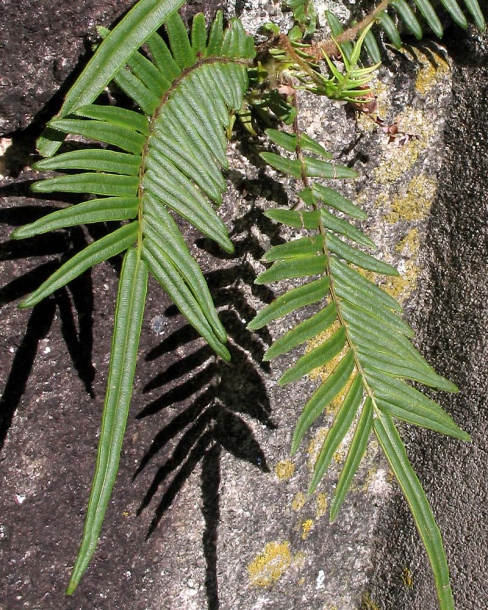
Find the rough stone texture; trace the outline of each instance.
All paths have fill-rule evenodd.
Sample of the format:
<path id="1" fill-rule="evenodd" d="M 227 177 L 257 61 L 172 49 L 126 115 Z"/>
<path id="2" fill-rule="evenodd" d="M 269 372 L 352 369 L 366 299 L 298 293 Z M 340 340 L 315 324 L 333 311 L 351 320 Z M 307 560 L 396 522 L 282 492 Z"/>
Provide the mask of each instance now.
<path id="1" fill-rule="evenodd" d="M 95 35 L 95 25 L 108 25 L 132 4 L 131 0 L 86 0 L 68 3 L 63 0 L 2 0 L 0 11 L 0 133 L 7 134 L 27 127 L 35 116 L 59 89 L 77 66 L 86 49 L 90 35 Z"/>
<path id="2" fill-rule="evenodd" d="M 442 532 L 450 566 L 456 609 L 473 610 L 488 607 L 488 566 L 486 560 L 488 544 L 487 475 L 488 320 L 488 289 L 486 278 L 488 263 L 488 200 L 486 176 L 488 172 L 487 109 L 488 74 L 487 65 L 488 38 L 472 32 L 468 38 L 454 30 L 448 43 L 457 67 L 453 73 L 453 96 L 449 109 L 445 131 L 445 155 L 439 178 L 439 187 L 429 223 L 424 255 L 428 263 L 430 279 L 422 286 L 418 299 L 419 305 L 414 316 L 422 345 L 433 364 L 446 373 L 461 388 L 458 395 L 443 398 L 443 403 L 456 420 L 472 435 L 472 444 L 459 443 L 422 431 L 408 429 L 405 435 L 413 464 L 427 492 Z M 437 607 L 430 570 L 412 523 L 400 498 L 396 500 L 383 508 L 377 547 L 371 596 L 380 608 L 414 610 Z M 412 574 L 412 587 L 405 586 L 402 577 L 406 567 Z"/>
<path id="3" fill-rule="evenodd" d="M 384 609 L 398 608 L 395 565 L 373 555 L 373 550 L 398 541 L 374 533 L 379 521 L 409 533 L 401 543 L 417 540 L 404 513 L 384 522 L 392 487 L 374 442 L 371 446 L 356 485 L 335 524 L 329 526 L 326 509 L 340 465 L 328 474 L 318 493 L 306 501 L 310 460 L 332 417 L 328 415 L 292 461 L 289 456 L 291 434 L 309 387 L 308 382 L 278 389 L 275 382 L 292 360 L 287 358 L 271 367 L 258 364 L 270 334 L 250 335 L 244 328 L 256 309 L 273 295 L 252 285 L 264 248 L 280 239 L 275 226 L 262 217 L 262 208 L 294 203 L 293 187 L 270 170 L 254 166 L 258 156 L 245 140 L 231 145 L 228 195 L 222 210 L 237 245 L 235 258 L 224 257 L 200 240 L 192 249 L 209 271 L 209 282 L 231 335 L 232 365 L 221 365 L 184 325 L 156 286 L 151 286 L 140 349 L 140 363 L 119 476 L 95 558 L 74 598 L 66 599 L 63 593 L 80 537 L 94 460 L 107 367 L 117 265 L 103 265 L 32 311 L 18 311 L 15 304 L 52 271 L 52 262 L 83 247 L 88 239 L 100 236 L 100 229 L 76 230 L 18 243 L 7 241 L 10 229 L 36 218 L 57 202 L 29 197 L 26 185 L 37 176 L 20 155 L 20 138 L 14 137 L 2 190 L 0 269 L 2 273 L 0 336 L 1 346 L 2 430 L 5 434 L 0 502 L 1 609 L 81 609 L 255 610 L 266 609 L 354 610 L 365 591 L 374 599 L 380 589 L 367 583 L 374 567 L 383 590 Z M 454 303 L 468 313 L 463 291 L 470 285 L 474 296 L 482 293 L 474 278 L 442 298 L 412 297 L 412 287 L 425 281 L 421 260 L 426 243 L 437 242 L 425 234 L 431 202 L 439 206 L 446 188 L 436 186 L 441 163 L 445 105 L 449 102 L 450 66 L 435 49 L 418 54 L 414 49 L 392 56 L 382 72 L 379 96 L 381 116 L 412 136 L 403 146 L 393 143 L 367 119 L 356 122 L 347 109 L 304 97 L 301 108 L 308 132 L 330 148 L 339 162 L 353 164 L 363 178 L 345 187 L 372 215 L 365 227 L 379 244 L 381 255 L 407 273 L 408 281 L 385 286 L 402 299 L 410 316 L 420 304 L 431 317 L 415 317 L 426 349 L 447 325 L 431 326 L 435 310 Z M 33 92 L 32 105 L 0 112 L 12 130 L 26 126 L 56 89 L 52 75 L 53 60 L 68 55 L 62 44 L 29 59 L 27 44 L 21 56 L 34 67 L 21 89 Z M 45 10 L 51 4 L 45 1 L 32 7 L 66 25 L 77 41 L 66 74 L 77 64 L 84 34 L 112 20 L 122 3 L 99 4 L 85 3 L 84 22 L 73 35 L 71 6 L 55 3 L 56 13 Z M 439 370 L 472 390 L 462 396 L 478 397 L 481 419 L 481 382 L 468 375 L 472 351 L 462 351 L 466 381 L 453 371 L 453 347 L 440 341 L 431 351 Z M 437 448 L 448 444 L 437 436 L 424 435 L 428 468 L 422 474 L 427 483 L 439 474 L 429 466 L 444 458 Z M 274 6 L 262 3 L 257 11 L 241 6 L 246 22 L 255 24 L 280 16 Z M 419 607 L 434 607 L 427 570 L 425 578 L 413 573 Z M 456 574 L 463 569 L 446 535 L 451 554 L 456 595 L 462 599 L 464 587 L 457 588 Z M 453 443 L 448 450 L 454 461 L 468 460 L 470 450 Z M 456 279 L 457 245 L 447 250 L 439 239 L 441 254 L 453 251 L 452 282 Z M 4 14 L 14 33 L 14 4 L 3 3 Z M 445 401 L 461 424 L 464 418 L 458 403 Z M 20 47 L 12 46 L 4 61 L 12 67 Z M 450 506 L 445 505 L 438 521 L 445 532 Z M 473 300 L 473 315 L 482 315 L 484 301 Z M 453 523 L 465 509 L 460 495 Z M 159 525 L 144 543 L 152 523 Z M 436 503 L 446 493 L 435 489 Z M 451 469 L 462 479 L 458 465 Z"/>

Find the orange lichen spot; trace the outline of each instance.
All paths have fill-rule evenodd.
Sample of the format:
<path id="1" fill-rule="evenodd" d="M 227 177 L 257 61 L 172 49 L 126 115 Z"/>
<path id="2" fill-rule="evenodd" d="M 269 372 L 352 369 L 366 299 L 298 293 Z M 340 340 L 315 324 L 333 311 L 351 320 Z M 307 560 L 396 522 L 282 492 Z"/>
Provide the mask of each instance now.
<path id="1" fill-rule="evenodd" d="M 328 506 L 328 501 L 327 497 L 325 493 L 322 492 L 317 494 L 316 499 L 316 519 L 320 519 L 322 517 L 326 515 Z"/>
<path id="2" fill-rule="evenodd" d="M 314 522 L 312 519 L 308 519 L 301 523 L 302 539 L 304 540 L 308 537 L 312 530 L 314 526 Z"/>
<path id="3" fill-rule="evenodd" d="M 295 471 L 295 464 L 290 460 L 284 460 L 277 463 L 275 467 L 275 473 L 278 479 L 282 481 L 290 479 L 293 475 Z"/>
<path id="4" fill-rule="evenodd" d="M 297 492 L 293 498 L 291 506 L 294 511 L 299 511 L 305 504 L 307 500 L 307 497 L 305 493 L 301 492 Z"/>
<path id="5" fill-rule="evenodd" d="M 292 559 L 289 542 L 272 542 L 267 544 L 264 549 L 247 567 L 249 577 L 251 584 L 255 586 L 266 587 L 273 585 L 282 577 L 285 572 L 291 565 Z"/>

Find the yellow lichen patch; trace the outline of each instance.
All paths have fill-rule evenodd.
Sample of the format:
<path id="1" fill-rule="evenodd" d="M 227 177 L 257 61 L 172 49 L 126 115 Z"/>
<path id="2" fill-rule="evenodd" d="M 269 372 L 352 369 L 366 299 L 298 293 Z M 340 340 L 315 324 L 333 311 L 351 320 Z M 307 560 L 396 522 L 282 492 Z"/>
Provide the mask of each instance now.
<path id="1" fill-rule="evenodd" d="M 408 50 L 415 57 L 415 61 L 419 66 L 415 87 L 416 91 L 422 95 L 428 93 L 437 83 L 441 79 L 448 75 L 450 71 L 449 63 L 440 55 L 431 51 L 427 54 L 418 49 L 412 47 Z"/>
<path id="2" fill-rule="evenodd" d="M 376 467 L 373 467 L 368 469 L 366 476 L 361 487 L 361 491 L 366 493 L 369 489 L 369 488 L 372 483 L 376 478 L 378 470 Z"/>
<path id="3" fill-rule="evenodd" d="M 349 390 L 352 383 L 353 377 L 350 377 L 343 389 L 335 396 L 326 408 L 326 413 L 334 415 L 338 412 Z"/>
<path id="4" fill-rule="evenodd" d="M 299 511 L 305 504 L 307 499 L 306 495 L 302 492 L 297 492 L 293 498 L 291 506 L 294 511 Z"/>
<path id="5" fill-rule="evenodd" d="M 309 457 L 308 458 L 307 466 L 310 471 L 313 471 L 322 446 L 328 431 L 328 428 L 322 427 L 316 431 L 315 435 L 308 448 L 307 451 Z"/>
<path id="6" fill-rule="evenodd" d="M 317 494 L 316 499 L 316 519 L 319 519 L 326 515 L 328 506 L 328 502 L 327 497 L 325 493 L 322 492 Z"/>
<path id="7" fill-rule="evenodd" d="M 405 261 L 405 268 L 401 276 L 389 276 L 382 286 L 383 289 L 401 304 L 407 299 L 415 289 L 417 285 L 417 280 L 421 269 L 412 261 Z"/>
<path id="8" fill-rule="evenodd" d="M 314 526 L 314 522 L 312 519 L 308 519 L 301 523 L 302 539 L 304 540 L 308 537 L 312 530 Z"/>
<path id="9" fill-rule="evenodd" d="M 428 214 L 437 189 L 437 184 L 435 180 L 432 180 L 422 175 L 418 175 L 411 180 L 407 187 L 405 195 L 401 196 L 396 196 L 393 200 L 391 206 L 391 212 L 385 217 L 388 222 L 395 223 L 401 220 L 408 221 L 415 221 L 424 219 Z"/>
<path id="10" fill-rule="evenodd" d="M 289 542 L 272 542 L 267 544 L 264 549 L 247 567 L 249 577 L 251 584 L 255 586 L 266 587 L 273 585 L 282 577 L 284 573 L 291 565 L 292 559 Z"/>
<path id="11" fill-rule="evenodd" d="M 294 568 L 299 568 L 297 569 L 304 567 L 305 565 L 306 556 L 304 552 L 298 552 L 294 555 L 292 564 Z"/>
<path id="12" fill-rule="evenodd" d="M 283 481 L 289 479 L 293 476 L 295 469 L 295 464 L 290 460 L 283 460 L 276 464 L 275 469 L 275 473 L 278 479 Z"/>
<path id="13" fill-rule="evenodd" d="M 333 454 L 333 458 L 336 463 L 339 464 L 343 462 L 345 457 L 345 455 L 343 451 L 339 450 Z"/>
<path id="14" fill-rule="evenodd" d="M 369 593 L 365 593 L 362 595 L 361 602 L 361 607 L 360 605 L 361 610 L 380 610 L 379 606 L 372 600 Z"/>
<path id="15" fill-rule="evenodd" d="M 375 207 L 380 208 L 389 208 L 390 204 L 390 198 L 388 193 L 380 193 L 377 197 L 374 203 Z"/>
<path id="16" fill-rule="evenodd" d="M 414 228 L 410 229 L 404 238 L 397 243 L 395 247 L 395 251 L 405 256 L 417 257 L 420 247 L 420 240 L 418 228 Z"/>
<path id="17" fill-rule="evenodd" d="M 420 110 L 412 108 L 407 108 L 405 112 L 398 116 L 394 122 L 398 124 L 399 131 L 412 137 L 402 145 L 394 143 L 385 143 L 385 147 L 382 161 L 375 171 L 375 180 L 381 184 L 385 184 L 393 182 L 400 178 L 403 174 L 414 166 L 421 152 L 429 145 L 429 141 L 434 133 L 434 128 L 426 115 Z"/>
<path id="18" fill-rule="evenodd" d="M 402 304 L 410 295 L 416 286 L 416 281 L 420 271 L 413 261 L 406 261 L 404 264 L 404 269 L 401 275 L 397 276 L 389 276 L 377 275 L 371 272 L 358 269 L 359 273 L 374 283 L 380 288 L 397 300 Z"/>
<path id="19" fill-rule="evenodd" d="M 413 575 L 411 571 L 408 567 L 404 567 L 402 571 L 402 581 L 403 583 L 406 588 L 412 588 L 413 586 Z"/>

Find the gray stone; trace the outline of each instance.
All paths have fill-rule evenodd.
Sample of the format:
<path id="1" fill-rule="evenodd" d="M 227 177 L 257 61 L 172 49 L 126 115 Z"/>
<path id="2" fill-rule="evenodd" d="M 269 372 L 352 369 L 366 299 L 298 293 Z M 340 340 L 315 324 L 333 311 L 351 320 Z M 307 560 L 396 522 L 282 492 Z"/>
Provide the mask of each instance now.
<path id="1" fill-rule="evenodd" d="M 413 317 L 423 349 L 430 361 L 458 385 L 460 394 L 442 397 L 442 403 L 460 425 L 472 435 L 472 444 L 461 443 L 430 433 L 410 428 L 405 431 L 409 454 L 429 497 L 443 536 L 450 569 L 456 609 L 475 610 L 488 607 L 488 569 L 486 558 L 488 543 L 487 485 L 488 307 L 488 287 L 486 279 L 488 264 L 488 214 L 486 178 L 488 172 L 487 109 L 488 72 L 486 66 L 488 38 L 472 32 L 467 38 L 455 31 L 448 42 L 456 67 L 453 72 L 452 98 L 446 118 L 444 159 L 439 176 L 439 187 L 432 208 L 423 255 L 427 262 L 429 277 L 420 288 Z M 410 517 L 401 498 L 397 497 L 381 511 L 371 595 L 381 608 L 416 610 L 436 607 L 434 588 L 429 566 Z M 402 576 L 407 568 L 412 576 L 411 586 L 406 586 Z"/>

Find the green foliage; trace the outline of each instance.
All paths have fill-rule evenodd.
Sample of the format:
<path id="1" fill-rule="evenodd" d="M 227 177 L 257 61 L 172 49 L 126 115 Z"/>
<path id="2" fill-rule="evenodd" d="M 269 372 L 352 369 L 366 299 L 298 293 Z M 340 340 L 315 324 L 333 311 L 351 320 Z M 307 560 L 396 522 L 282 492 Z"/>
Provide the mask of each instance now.
<path id="1" fill-rule="evenodd" d="M 437 404 L 406 383 L 410 380 L 444 391 L 458 391 L 452 383 L 436 374 L 409 341 L 414 331 L 400 318 L 401 308 L 395 300 L 361 273 L 361 269 L 397 276 L 395 269 L 360 250 L 358 246 L 374 246 L 366 236 L 349 222 L 334 215 L 338 195 L 310 179 L 319 176 L 351 177 L 327 160 L 313 160 L 300 151 L 300 137 L 295 136 L 297 159 L 293 161 L 272 153 L 262 153 L 262 157 L 274 167 L 294 177 L 300 177 L 307 187 L 298 194 L 307 206 L 306 210 L 270 210 L 267 217 L 290 227 L 307 229 L 310 235 L 270 249 L 263 259 L 273 265 L 256 279 L 256 283 L 270 283 L 284 279 L 307 278 L 306 283 L 290 290 L 265 307 L 247 327 L 255 330 L 302 307 L 315 303 L 322 306 L 321 311 L 307 319 L 278 339 L 267 352 L 265 359 L 275 358 L 310 340 L 316 340 L 318 345 L 303 355 L 279 380 L 280 385 L 292 382 L 319 368 L 326 371 L 323 381 L 308 400 L 298 420 L 293 437 L 292 452 L 296 452 L 307 431 L 335 398 L 341 402 L 315 464 L 310 493 L 314 491 L 329 467 L 335 452 L 357 420 L 355 431 L 331 507 L 331 520 L 335 519 L 364 453 L 369 435 L 373 428 L 406 498 L 430 559 L 442 608 L 453 608 L 447 565 L 440 535 L 424 492 L 410 465 L 392 417 L 464 440 L 471 440 Z M 290 141 L 270 129 L 268 134 L 273 142 L 281 142 L 289 152 Z M 349 209 L 357 217 L 358 209 L 340 196 L 341 210 Z M 330 167 L 330 171 L 314 172 L 309 169 L 319 162 Z"/>
<path id="2" fill-rule="evenodd" d="M 191 255 L 170 210 L 185 219 L 229 253 L 234 249 L 226 228 L 212 206 L 221 203 L 225 182 L 220 171 L 227 166 L 225 134 L 232 112 L 240 109 L 247 86 L 246 66 L 254 54 L 252 39 L 246 35 L 239 21 L 233 20 L 224 31 L 221 13 L 215 20 L 208 36 L 203 17 L 194 20 L 190 38 L 178 13 L 161 11 L 170 45 L 155 31 L 158 26 L 149 10 L 160 10 L 160 3 L 142 2 L 134 8 L 100 46 L 95 57 L 101 57 L 101 68 L 93 75 L 94 59 L 89 64 L 69 94 L 59 115 L 49 123 L 48 131 L 41 142 L 43 148 L 53 130 L 62 134 L 75 134 L 120 149 L 124 152 L 98 148 L 64 153 L 38 162 L 38 170 L 80 170 L 36 183 L 32 190 L 43 193 L 65 192 L 97 195 L 96 199 L 53 213 L 14 232 L 12 238 L 19 239 L 82 223 L 126 221 L 121 227 L 86 247 L 63 265 L 20 305 L 29 308 L 94 265 L 123 252 L 125 256 L 117 304 L 109 376 L 97 462 L 82 542 L 68 590 L 74 591 L 94 552 L 115 479 L 131 395 L 145 300 L 148 273 L 152 274 L 170 296 L 180 311 L 224 361 L 231 357 L 225 344 L 227 336 L 213 304 L 206 282 L 198 265 Z M 146 116 L 131 110 L 85 103 L 92 101 L 102 87 L 112 78 L 134 101 Z M 146 39 L 152 55 L 152 62 L 136 49 L 119 48 L 121 37 L 129 30 L 133 33 L 127 44 L 138 45 Z"/>
<path id="3" fill-rule="evenodd" d="M 263 258 L 271 266 L 256 279 L 257 285 L 292 280 L 294 286 L 260 311 L 247 328 L 254 331 L 301 308 L 315 304 L 317 311 L 271 344 L 263 359 L 272 360 L 313 339 L 317 346 L 300 357 L 279 381 L 280 385 L 292 383 L 322 366 L 327 374 L 305 404 L 294 431 L 292 452 L 296 452 L 305 434 L 334 398 L 341 403 L 316 462 L 310 492 L 315 490 L 348 431 L 355 429 L 331 507 L 330 520 L 336 518 L 374 430 L 404 494 L 432 564 L 441 610 L 453 609 L 448 569 L 440 535 L 426 497 L 406 455 L 394 420 L 422 426 L 464 440 L 470 439 L 440 406 L 407 383 L 411 381 L 444 391 L 457 391 L 454 385 L 434 372 L 410 342 L 414 332 L 402 319 L 400 305 L 363 273 L 397 275 L 397 270 L 364 251 L 375 245 L 351 220 L 366 218 L 360 207 L 321 181 L 356 178 L 354 169 L 333 163 L 329 152 L 297 128 L 296 91 L 301 88 L 320 95 L 357 104 L 368 101 L 370 79 L 382 56 L 371 30 L 379 23 L 395 46 L 401 46 L 401 35 L 389 12 L 392 8 L 415 36 L 422 37 L 422 27 L 411 7 L 403 0 L 386 0 L 360 23 L 346 30 L 332 13 L 326 13 L 333 38 L 321 43 L 307 43 L 317 24 L 312 2 L 297 0 L 286 2 L 297 23 L 288 36 L 280 35 L 275 26 L 268 28 L 272 35 L 265 56 L 255 60 L 254 43 L 236 18 L 225 29 L 219 12 L 207 32 L 204 15 L 196 15 L 189 35 L 177 11 L 183 0 L 140 0 L 112 31 L 100 30 L 103 41 L 68 95 L 58 115 L 52 119 L 37 145 L 44 158 L 35 165 L 38 170 L 71 172 L 35 183 L 33 190 L 40 193 L 64 192 L 91 195 L 95 198 L 51 214 L 12 233 L 14 240 L 80 224 L 118 221 L 118 227 L 68 260 L 20 305 L 31 307 L 98 263 L 123 253 L 124 261 L 118 290 L 108 384 L 96 468 L 81 545 L 67 593 L 74 592 L 95 550 L 116 476 L 130 401 L 149 274 L 157 280 L 181 312 L 221 358 L 229 360 L 225 331 L 214 307 L 204 276 L 189 251 L 174 216 L 183 218 L 227 252 L 234 250 L 226 228 L 215 210 L 225 189 L 226 137 L 237 113 L 252 134 L 252 114 L 266 119 L 281 118 L 292 130 L 267 129 L 267 137 L 285 153 L 261 152 L 261 158 L 270 166 L 300 182 L 299 205 L 294 209 L 274 209 L 267 212 L 268 219 L 304 232 L 299 238 L 271 248 Z M 129 96 L 140 111 L 95 103 L 98 95 L 112 81 Z M 434 34 L 443 35 L 439 17 L 428 0 L 414 0 L 419 11 Z M 55 154 L 67 133 L 96 142 L 92 148 Z M 455 0 L 443 0 L 444 7 L 456 22 L 466 28 L 467 22 Z M 465 1 L 479 28 L 485 23 L 476 0 Z M 360 62 L 364 47 L 375 65 L 366 67 Z M 165 36 L 156 31 L 164 24 Z"/>

